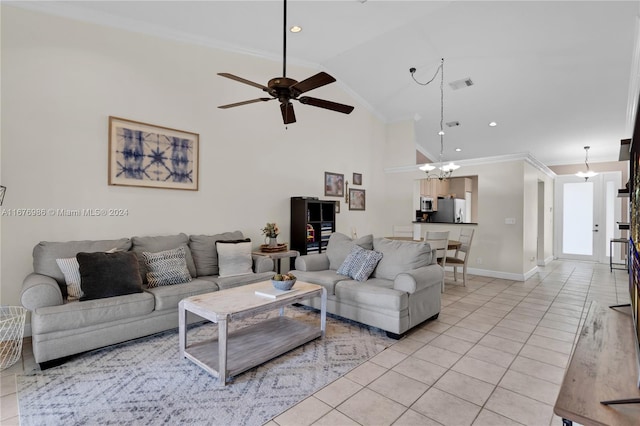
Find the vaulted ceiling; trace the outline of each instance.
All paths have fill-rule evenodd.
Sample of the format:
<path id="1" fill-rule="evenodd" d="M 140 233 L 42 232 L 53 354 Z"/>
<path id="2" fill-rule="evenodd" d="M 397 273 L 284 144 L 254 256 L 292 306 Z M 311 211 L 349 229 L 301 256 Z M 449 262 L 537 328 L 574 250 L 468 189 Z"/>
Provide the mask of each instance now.
<path id="1" fill-rule="evenodd" d="M 408 68 L 417 67 L 415 78 L 423 82 L 432 78 L 441 59 L 445 57 L 444 122 L 458 121 L 461 125 L 445 129 L 445 159 L 460 160 L 528 152 L 547 165 L 584 162 L 584 145 L 590 145 L 590 161 L 617 161 L 619 140 L 630 137 L 630 123 L 634 115 L 638 81 L 637 52 L 639 2 L 635 1 L 396 1 L 369 0 L 313 1 L 292 1 L 288 2 L 288 24 L 302 26 L 301 33 L 288 35 L 288 63 L 308 66 L 331 73 L 345 90 L 384 121 L 415 120 L 418 144 L 423 152 L 436 160 L 441 146 L 438 138 L 440 107 L 439 79 L 424 87 L 412 81 Z M 282 53 L 282 1 L 145 1 L 93 2 L 46 2 L 21 5 L 74 18 L 260 56 L 280 61 Z M 271 75 L 258 76 L 248 70 L 212 69 L 211 79 L 224 70 L 265 84 Z M 446 83 L 470 77 L 474 85 L 455 91 Z M 349 99 L 332 99 L 349 104 Z M 498 126 L 488 127 L 493 120 Z"/>

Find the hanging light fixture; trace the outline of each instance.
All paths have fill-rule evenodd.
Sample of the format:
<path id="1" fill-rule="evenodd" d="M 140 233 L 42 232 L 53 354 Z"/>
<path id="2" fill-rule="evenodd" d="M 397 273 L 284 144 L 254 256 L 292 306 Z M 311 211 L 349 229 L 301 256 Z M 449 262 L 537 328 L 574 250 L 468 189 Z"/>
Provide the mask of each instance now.
<path id="1" fill-rule="evenodd" d="M 411 75 L 415 82 L 423 86 L 427 85 L 434 81 L 439 71 L 441 76 L 440 87 L 440 120 L 439 125 L 440 129 L 438 133 L 440 141 L 439 167 L 438 165 L 439 172 L 436 174 L 429 173 L 437 168 L 430 164 L 425 164 L 419 168 L 427 173 L 427 179 L 431 179 L 436 178 L 440 180 L 444 180 L 450 178 L 451 174 L 460 167 L 452 162 L 448 164 L 443 164 L 444 148 L 444 135 L 445 133 L 443 129 L 444 117 L 444 58 L 442 58 L 441 63 L 432 79 L 425 83 L 422 83 L 417 80 L 414 75 L 416 68 L 410 68 Z"/>
<path id="2" fill-rule="evenodd" d="M 590 177 L 595 177 L 598 173 L 595 172 L 590 170 L 588 162 L 588 151 L 590 148 L 590 146 L 586 146 L 584 147 L 585 151 L 585 159 L 586 171 L 580 171 L 575 174 L 576 176 L 581 177 L 585 179 L 585 183 Z"/>

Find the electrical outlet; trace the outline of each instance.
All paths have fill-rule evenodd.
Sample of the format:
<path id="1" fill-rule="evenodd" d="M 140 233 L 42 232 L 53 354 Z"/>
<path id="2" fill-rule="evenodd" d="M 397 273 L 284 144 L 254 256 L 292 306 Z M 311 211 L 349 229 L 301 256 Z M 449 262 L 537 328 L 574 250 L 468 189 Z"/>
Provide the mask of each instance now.
<path id="1" fill-rule="evenodd" d="M 505 224 L 510 225 L 515 225 L 516 223 L 516 219 L 514 218 L 505 218 Z"/>
<path id="2" fill-rule="evenodd" d="M 476 261 L 477 264 L 482 264 L 482 258 L 480 257 L 478 257 Z"/>

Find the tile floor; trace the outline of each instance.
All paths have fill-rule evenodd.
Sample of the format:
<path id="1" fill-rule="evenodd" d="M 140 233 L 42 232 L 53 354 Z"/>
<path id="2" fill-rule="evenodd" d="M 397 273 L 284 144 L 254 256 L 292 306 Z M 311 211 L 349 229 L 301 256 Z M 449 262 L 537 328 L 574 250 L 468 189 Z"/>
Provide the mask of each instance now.
<path id="1" fill-rule="evenodd" d="M 628 303 L 627 273 L 620 270 L 609 271 L 608 266 L 583 262 L 554 261 L 525 282 L 471 276 L 466 287 L 454 282 L 452 274 L 447 273 L 446 291 L 442 296 L 442 310 L 438 320 L 428 322 L 376 356 L 270 421 L 267 426 L 340 425 L 493 425 L 561 425 L 561 419 L 553 414 L 553 407 L 577 334 L 591 301 L 609 304 Z M 23 359 L 2 373 L 0 380 L 1 389 L 0 425 L 19 425 L 15 375 L 35 366 L 28 337 L 25 341 Z"/>

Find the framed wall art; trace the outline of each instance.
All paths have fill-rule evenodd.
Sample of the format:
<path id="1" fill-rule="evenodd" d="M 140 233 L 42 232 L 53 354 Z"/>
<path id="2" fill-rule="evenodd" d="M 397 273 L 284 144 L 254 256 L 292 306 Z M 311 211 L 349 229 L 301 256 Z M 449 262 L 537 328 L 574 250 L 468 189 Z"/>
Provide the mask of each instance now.
<path id="1" fill-rule="evenodd" d="M 349 189 L 349 210 L 359 210 L 364 211 L 366 204 L 366 195 L 364 189 L 355 189 L 351 188 L 353 189 Z"/>
<path id="2" fill-rule="evenodd" d="M 353 173 L 353 178 L 352 180 L 354 185 L 362 185 L 362 174 L 360 173 Z"/>
<path id="3" fill-rule="evenodd" d="M 324 195 L 327 196 L 335 196 L 340 197 L 344 196 L 344 175 L 336 173 L 328 172 L 324 172 L 324 188 L 325 186 Z"/>
<path id="4" fill-rule="evenodd" d="M 128 120 L 116 117 L 109 117 L 109 150 L 108 185 L 132 186 L 171 189 L 198 190 L 199 156 L 199 138 L 198 134 L 155 125 Z"/>

